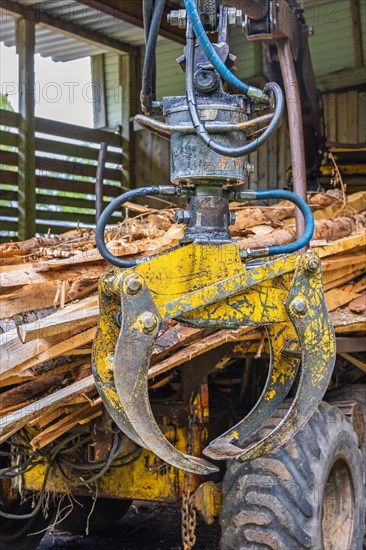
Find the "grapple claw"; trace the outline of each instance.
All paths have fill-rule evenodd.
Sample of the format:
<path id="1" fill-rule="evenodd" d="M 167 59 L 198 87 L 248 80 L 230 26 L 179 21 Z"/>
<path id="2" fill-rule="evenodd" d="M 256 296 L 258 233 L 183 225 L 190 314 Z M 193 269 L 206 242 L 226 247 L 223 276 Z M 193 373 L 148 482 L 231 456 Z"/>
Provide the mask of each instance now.
<path id="1" fill-rule="evenodd" d="M 235 459 L 242 461 L 253 459 L 270 452 L 289 441 L 293 436 L 309 419 L 320 403 L 327 389 L 333 369 L 335 360 L 335 334 L 325 304 L 321 273 L 320 268 L 315 272 L 309 273 L 302 264 L 297 269 L 287 305 L 288 313 L 297 333 L 301 355 L 301 364 L 298 388 L 294 399 L 286 415 L 278 426 L 268 435 L 245 448 L 241 448 L 233 443 L 234 438 L 228 439 L 228 433 L 232 435 L 233 429 L 211 442 L 209 446 L 203 451 L 206 455 L 220 459 Z M 244 427 L 243 434 L 248 436 L 248 432 Z"/>
<path id="2" fill-rule="evenodd" d="M 284 401 L 295 380 L 300 360 L 285 351 L 285 346 L 292 342 L 297 342 L 297 336 L 293 326 L 290 322 L 285 324 L 276 324 L 266 327 L 270 345 L 271 361 L 266 384 L 258 401 L 246 417 L 232 428 L 210 443 L 204 450 L 204 454 L 214 460 L 239 458 L 243 451 L 235 443 L 239 441 L 245 441 L 267 421 Z"/>
<path id="3" fill-rule="evenodd" d="M 122 312 L 122 324 L 115 351 L 113 363 L 114 379 L 116 389 L 125 415 L 129 424 L 138 435 L 143 447 L 153 452 L 162 459 L 173 466 L 192 473 L 206 475 L 216 472 L 218 468 L 201 458 L 186 455 L 177 450 L 165 437 L 161 431 L 153 415 L 149 401 L 148 388 L 148 369 L 155 340 L 158 333 L 161 318 L 147 287 L 144 283 L 138 293 L 130 294 L 124 292 L 123 278 L 120 283 Z"/>

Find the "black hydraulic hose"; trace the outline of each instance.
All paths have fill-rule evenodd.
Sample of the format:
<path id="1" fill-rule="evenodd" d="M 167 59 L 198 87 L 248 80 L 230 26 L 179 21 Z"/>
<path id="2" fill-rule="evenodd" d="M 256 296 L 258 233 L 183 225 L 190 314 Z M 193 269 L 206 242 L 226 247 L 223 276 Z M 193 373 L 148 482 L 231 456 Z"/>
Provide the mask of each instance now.
<path id="1" fill-rule="evenodd" d="M 211 138 L 204 124 L 200 118 L 194 88 L 194 65 L 195 37 L 190 23 L 187 35 L 187 56 L 186 79 L 186 92 L 187 102 L 191 120 L 197 134 L 206 144 L 212 150 L 221 155 L 231 157 L 239 157 L 247 155 L 256 150 L 268 140 L 276 130 L 281 121 L 284 109 L 284 97 L 281 89 L 279 85 L 272 82 L 267 84 L 264 88 L 265 93 L 272 92 L 275 99 L 275 110 L 274 115 L 267 129 L 257 138 L 251 142 L 240 147 L 229 147 L 221 144 Z"/>
<path id="2" fill-rule="evenodd" d="M 145 49 L 147 46 L 150 32 L 151 22 L 154 7 L 153 0 L 143 0 L 143 19 L 144 27 L 145 45 Z M 153 100 L 156 99 L 156 51 L 154 55 L 153 65 L 153 69 L 151 87 L 151 92 Z"/>
<path id="3" fill-rule="evenodd" d="M 96 228 L 96 235 L 95 235 L 97 247 L 103 258 L 113 265 L 122 268 L 129 268 L 134 267 L 147 259 L 133 260 L 124 260 L 117 257 L 110 253 L 106 246 L 104 232 L 110 218 L 115 211 L 126 202 L 141 197 L 149 195 L 154 196 L 160 195 L 167 196 L 179 196 L 181 191 L 179 187 L 175 186 L 152 186 L 150 187 L 144 187 L 131 190 L 118 197 L 108 205 L 102 213 L 98 221 Z"/>
<path id="4" fill-rule="evenodd" d="M 149 105 L 153 92 L 153 83 L 154 63 L 158 36 L 165 5 L 165 0 L 156 0 L 151 21 L 146 48 L 143 70 L 141 95 L 143 110 L 145 112 L 149 111 Z"/>

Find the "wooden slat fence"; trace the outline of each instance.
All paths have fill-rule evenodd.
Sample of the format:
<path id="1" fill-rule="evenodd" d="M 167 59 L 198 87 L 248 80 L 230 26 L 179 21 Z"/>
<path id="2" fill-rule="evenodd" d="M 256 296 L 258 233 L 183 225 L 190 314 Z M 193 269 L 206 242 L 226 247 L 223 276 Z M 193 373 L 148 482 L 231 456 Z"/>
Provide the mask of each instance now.
<path id="1" fill-rule="evenodd" d="M 37 117 L 36 122 L 36 227 L 39 234 L 50 232 L 55 235 L 77 226 L 91 226 L 95 224 L 95 180 L 100 142 L 105 142 L 108 146 L 104 176 L 103 196 L 104 206 L 121 193 L 123 177 L 122 167 L 123 157 L 121 136 L 113 133 L 49 120 Z M 18 147 L 18 137 L 19 117 L 17 113 L 0 110 L 0 241 L 17 238 L 18 218 L 18 199 L 17 176 L 19 162 Z M 120 219 L 121 214 L 117 214 L 113 221 Z"/>

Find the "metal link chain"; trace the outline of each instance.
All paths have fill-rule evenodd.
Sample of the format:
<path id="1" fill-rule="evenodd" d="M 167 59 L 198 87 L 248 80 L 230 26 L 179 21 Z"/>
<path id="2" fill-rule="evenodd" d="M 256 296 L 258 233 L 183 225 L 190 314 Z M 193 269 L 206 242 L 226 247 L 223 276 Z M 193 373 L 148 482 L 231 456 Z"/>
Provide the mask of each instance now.
<path id="1" fill-rule="evenodd" d="M 192 474 L 188 472 L 184 472 L 184 482 L 182 499 L 181 514 L 182 519 L 181 523 L 182 527 L 182 534 L 183 550 L 189 550 L 194 547 L 196 540 L 195 529 L 196 531 L 196 510 L 194 509 L 193 500 L 190 491 L 190 487 Z M 187 445 L 187 454 L 191 455 L 193 450 L 193 423 L 195 415 L 193 405 L 193 397 L 190 403 L 188 418 Z"/>

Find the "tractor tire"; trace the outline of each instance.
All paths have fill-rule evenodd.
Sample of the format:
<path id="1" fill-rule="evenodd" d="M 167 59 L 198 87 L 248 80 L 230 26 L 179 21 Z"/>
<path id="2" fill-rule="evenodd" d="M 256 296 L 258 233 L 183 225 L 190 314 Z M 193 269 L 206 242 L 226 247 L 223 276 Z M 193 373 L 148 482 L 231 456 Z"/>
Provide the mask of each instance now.
<path id="1" fill-rule="evenodd" d="M 77 496 L 72 512 L 61 522 L 57 526 L 58 531 L 65 531 L 75 535 L 85 535 L 87 530 L 90 535 L 107 530 L 116 525 L 119 521 L 127 512 L 132 502 L 131 500 L 126 500 L 102 498 L 98 498 L 95 503 L 92 497 L 82 496 Z"/>
<path id="2" fill-rule="evenodd" d="M 290 442 L 271 454 L 243 463 L 230 461 L 223 482 L 223 503 L 220 514 L 222 533 L 220 550 L 362 550 L 364 535 L 364 481 L 363 460 L 356 435 L 349 421 L 337 408 L 323 402 L 309 421 L 294 437 Z M 274 428 L 283 417 L 288 406 L 285 404 L 261 431 L 261 436 Z"/>
<path id="3" fill-rule="evenodd" d="M 36 550 L 54 516 L 54 510 L 50 511 L 45 518 L 42 509 L 36 515 L 28 519 L 8 519 L 0 516 L 0 550 Z M 7 513 L 19 515 L 25 515 L 31 513 L 33 509 L 31 498 L 21 505 L 18 501 L 6 506 L 2 506 L 1 510 Z"/>

